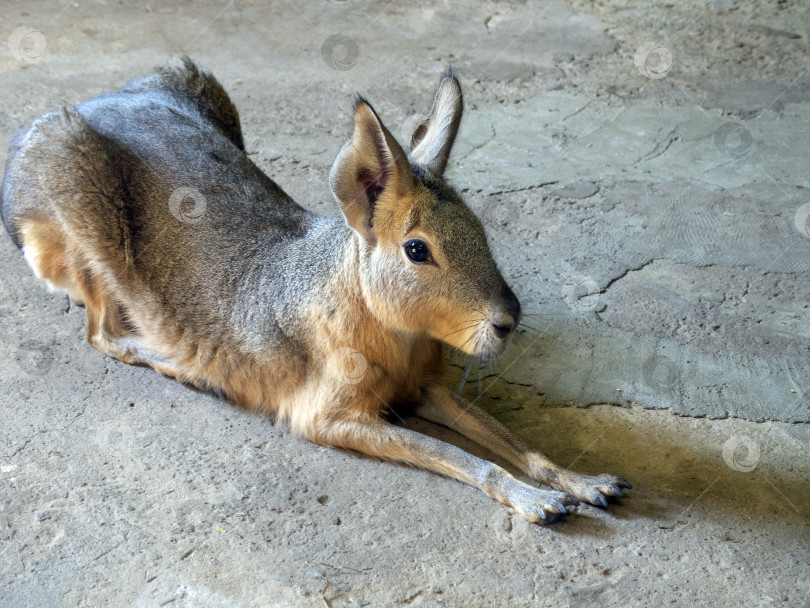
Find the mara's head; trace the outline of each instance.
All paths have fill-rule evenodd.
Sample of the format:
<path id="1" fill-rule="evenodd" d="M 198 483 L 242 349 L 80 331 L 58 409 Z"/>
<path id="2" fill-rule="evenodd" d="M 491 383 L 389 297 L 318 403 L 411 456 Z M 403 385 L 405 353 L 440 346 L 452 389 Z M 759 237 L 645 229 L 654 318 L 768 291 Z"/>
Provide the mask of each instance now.
<path id="1" fill-rule="evenodd" d="M 500 273 L 492 257 L 482 225 L 457 192 L 445 182 L 443 175 L 461 118 L 463 104 L 460 85 L 451 71 L 441 79 L 430 110 L 414 131 L 407 154 L 387 129 L 369 103 L 359 98 L 355 105 L 353 134 L 336 158 L 330 174 L 330 186 L 348 224 L 356 233 L 360 249 L 361 278 L 366 300 L 374 314 L 388 327 L 411 332 L 425 332 L 470 354 L 490 359 L 502 353 L 520 318 L 520 304 Z"/>

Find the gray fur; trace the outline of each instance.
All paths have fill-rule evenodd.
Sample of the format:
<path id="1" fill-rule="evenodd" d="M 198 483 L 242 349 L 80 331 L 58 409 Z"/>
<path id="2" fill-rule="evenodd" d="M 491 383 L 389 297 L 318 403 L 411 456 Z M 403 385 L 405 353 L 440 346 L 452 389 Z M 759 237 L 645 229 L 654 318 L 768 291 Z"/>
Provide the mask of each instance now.
<path id="1" fill-rule="evenodd" d="M 64 199 L 54 197 L 54 193 L 77 189 L 77 181 L 102 183 L 119 193 L 131 232 L 131 247 L 135 285 L 123 283 L 125 290 L 146 286 L 180 327 L 186 328 L 191 341 L 213 340 L 242 349 L 290 346 L 300 328 L 299 310 L 307 293 L 315 293 L 349 246 L 349 233 L 342 220 L 322 218 L 302 208 L 255 166 L 245 153 L 235 110 L 217 81 L 187 61 L 184 68 L 164 71 L 130 82 L 119 92 L 104 94 L 64 112 L 48 115 L 13 138 L 3 191 L 3 221 L 19 246 L 14 218 L 38 212 L 36 207 L 66 204 Z M 205 197 L 206 211 L 200 223 L 186 224 L 173 217 L 168 202 L 173 191 L 184 186 L 196 189 Z M 32 142 L 51 149 L 63 143 L 74 153 L 71 164 L 45 166 L 43 155 Z M 85 199 L 74 204 L 98 209 L 98 221 L 117 222 L 117 212 L 108 195 L 103 201 Z M 118 248 L 119 259 L 107 260 L 114 267 L 127 267 L 123 249 Z M 19 179 L 21 175 L 41 175 L 47 170 L 47 186 L 41 180 Z M 27 201 L 23 212 L 16 201 Z M 234 303 L 232 307 L 222 307 L 224 300 Z M 66 143 L 52 138 L 71 138 Z"/>
<path id="2" fill-rule="evenodd" d="M 286 402 L 304 415 L 296 424 L 314 440 L 423 466 L 472 484 L 536 522 L 571 511 L 579 501 L 568 494 L 538 490 L 511 477 L 503 469 L 443 442 L 382 423 L 378 416 L 386 401 L 424 399 L 424 415 L 468 434 L 502 454 L 533 477 L 601 505 L 605 495 L 618 496 L 627 482 L 611 476 L 588 478 L 559 469 L 481 412 L 461 407 L 439 383 L 440 338 L 421 325 L 427 315 L 453 315 L 453 321 L 474 319 L 475 354 L 488 359 L 501 353 L 520 316 L 520 305 L 495 266 L 480 222 L 441 177 L 461 119 L 461 88 L 451 72 L 441 80 L 431 111 L 414 136 L 409 159 L 365 100 L 356 103 L 354 135 L 337 156 L 329 181 L 345 218 L 324 218 L 305 210 L 264 174 L 246 155 L 237 111 L 218 82 L 186 58 L 181 69 L 164 69 L 74 107 L 44 116 L 13 137 L 2 190 L 2 220 L 18 247 L 49 241 L 48 230 L 58 233 L 50 263 L 72 256 L 71 279 L 82 284 L 82 295 L 99 300 L 88 306 L 88 341 L 104 352 L 200 384 L 216 377 L 221 385 L 260 401 L 273 400 L 278 384 L 288 380 Z M 325 335 L 348 342 L 358 333 L 359 317 L 375 330 L 365 340 L 379 350 L 361 384 L 336 384 L 325 372 L 328 354 L 318 342 Z M 399 239 L 422 223 L 443 264 L 410 264 Z M 190 189 L 204 201 L 205 213 L 181 221 L 171 203 L 180 189 Z M 169 356 L 145 337 L 147 331 L 182 342 L 185 349 Z M 298 402 L 295 397 L 308 378 L 319 385 Z M 185 359 L 193 359 L 198 377 L 184 378 Z M 205 376 L 206 366 L 217 368 L 217 375 Z M 381 233 L 387 247 L 374 247 Z M 388 391 L 384 400 L 375 390 Z"/>

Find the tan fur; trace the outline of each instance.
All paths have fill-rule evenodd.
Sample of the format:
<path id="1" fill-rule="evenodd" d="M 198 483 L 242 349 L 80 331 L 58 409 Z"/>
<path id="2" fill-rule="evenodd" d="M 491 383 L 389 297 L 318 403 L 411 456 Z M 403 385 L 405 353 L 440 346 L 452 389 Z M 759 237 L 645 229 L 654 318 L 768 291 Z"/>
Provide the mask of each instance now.
<path id="1" fill-rule="evenodd" d="M 519 304 L 492 261 L 480 223 L 441 177 L 461 119 L 461 89 L 452 73 L 442 79 L 429 114 L 414 134 L 410 159 L 366 101 L 355 106 L 354 131 L 333 165 L 329 183 L 348 225 L 314 218 L 269 185 L 244 155 L 238 117 L 220 84 L 188 61 L 184 70 L 164 72 L 133 84 L 134 90 L 164 89 L 201 109 L 192 117 L 212 126 L 199 137 L 217 147 L 217 155 L 201 150 L 200 163 L 231 154 L 233 159 L 218 176 L 190 176 L 215 183 L 206 190 L 210 207 L 200 226 L 180 225 L 165 207 L 176 170 L 157 177 L 152 162 L 138 163 L 149 146 L 133 134 L 104 133 L 93 126 L 94 106 L 47 116 L 33 125 L 13 146 L 4 192 L 4 219 L 36 274 L 86 306 L 87 342 L 102 352 L 128 363 L 145 365 L 200 388 L 218 391 L 237 405 L 272 416 L 313 441 L 429 469 L 478 487 L 533 521 L 549 521 L 572 510 L 582 500 L 600 505 L 629 485 L 614 476 L 587 477 L 566 471 L 531 449 L 483 411 L 455 398 L 441 385 L 443 341 L 484 360 L 501 354 L 520 318 Z M 389 407 L 411 403 L 419 416 L 453 428 L 499 455 L 526 474 L 557 489 L 544 491 L 519 481 L 499 467 L 445 443 L 386 423 L 381 416 Z M 291 217 L 288 229 L 268 223 L 263 205 L 276 205 Z M 247 259 L 242 250 L 264 239 L 274 251 Z M 425 262 L 409 258 L 415 239 L 431 251 Z M 249 192 L 273 198 L 253 206 Z M 228 224 L 234 212 L 245 213 L 245 221 Z M 281 258 L 285 262 L 268 274 L 263 269 Z M 298 275 L 277 276 L 296 264 Z M 269 226 L 264 233 L 251 232 L 253 224 Z M 235 190 L 244 198 L 220 198 Z"/>

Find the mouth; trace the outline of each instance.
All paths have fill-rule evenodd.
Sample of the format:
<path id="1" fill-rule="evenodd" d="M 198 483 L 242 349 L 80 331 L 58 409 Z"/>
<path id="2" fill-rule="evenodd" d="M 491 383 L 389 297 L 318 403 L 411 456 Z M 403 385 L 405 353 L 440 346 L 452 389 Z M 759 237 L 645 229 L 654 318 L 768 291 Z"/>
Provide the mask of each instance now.
<path id="1" fill-rule="evenodd" d="M 514 329 L 492 324 L 489 320 L 482 320 L 471 331 L 463 343 L 456 346 L 465 353 L 473 357 L 477 357 L 483 362 L 494 361 L 506 350 Z"/>
<path id="2" fill-rule="evenodd" d="M 456 320 L 454 325 L 446 324 L 441 333 L 430 332 L 433 336 L 468 355 L 486 362 L 494 360 L 501 356 L 507 348 L 519 322 L 520 316 L 501 312 L 491 313 L 482 311 L 461 320 Z"/>

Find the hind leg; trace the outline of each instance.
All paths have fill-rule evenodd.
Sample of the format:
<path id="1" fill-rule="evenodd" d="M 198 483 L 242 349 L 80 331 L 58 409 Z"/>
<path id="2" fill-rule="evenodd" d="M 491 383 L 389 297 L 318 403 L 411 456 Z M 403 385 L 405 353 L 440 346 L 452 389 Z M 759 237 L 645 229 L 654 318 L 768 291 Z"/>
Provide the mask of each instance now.
<path id="1" fill-rule="evenodd" d="M 111 297 L 99 294 L 91 283 L 85 291 L 90 295 L 85 302 L 87 322 L 86 339 L 94 348 L 127 364 L 148 366 L 163 374 L 174 378 L 178 377 L 178 372 L 170 359 L 153 350 L 131 325 L 124 308 Z"/>
<path id="2" fill-rule="evenodd" d="M 25 223 L 19 231 L 23 255 L 36 277 L 44 281 L 50 290 L 57 291 L 66 291 L 73 302 L 83 306 L 84 296 L 69 267 L 69 258 L 66 248 L 64 234 L 58 225 L 49 220 L 45 219 L 40 221 L 30 221 Z"/>
<path id="3" fill-rule="evenodd" d="M 87 329 L 86 340 L 96 349 L 127 364 L 151 367 L 162 374 L 175 378 L 180 374 L 170 359 L 151 349 L 144 339 L 136 331 L 132 329 L 122 306 L 109 297 L 95 297 L 86 303 Z"/>
<path id="4" fill-rule="evenodd" d="M 102 353 L 129 364 L 150 366 L 162 374 L 175 377 L 179 374 L 171 361 L 148 347 L 130 322 L 122 305 L 103 288 L 100 280 L 92 274 L 79 251 L 69 249 L 63 232 L 56 223 L 48 219 L 41 219 L 37 221 L 28 221 L 20 230 L 23 254 L 37 277 L 45 281 L 51 289 L 67 291 L 72 301 L 85 307 L 86 321 L 86 341 Z"/>
<path id="5" fill-rule="evenodd" d="M 170 359 L 151 349 L 145 344 L 143 339 L 136 336 L 120 337 L 112 342 L 112 346 L 119 353 L 111 355 L 126 363 L 134 365 L 139 365 L 151 367 L 160 373 L 173 378 L 179 378 L 179 371 Z"/>
<path id="6" fill-rule="evenodd" d="M 75 250 L 69 250 L 61 230 L 54 223 L 39 222 L 28 224 L 22 231 L 23 251 L 26 259 L 34 270 L 35 274 L 46 282 L 51 289 L 58 289 L 67 291 L 72 301 L 85 307 L 86 319 L 86 339 L 88 343 L 103 353 L 116 357 L 123 352 L 114 345 L 116 340 L 132 334 L 120 305 L 101 289 L 100 282 L 93 275 L 79 252 Z"/>
<path id="7" fill-rule="evenodd" d="M 152 367 L 161 374 L 175 378 L 179 376 L 178 371 L 170 359 L 150 348 L 144 339 L 131 326 L 127 318 L 123 307 L 111 298 L 96 296 L 86 302 L 87 331 L 86 336 L 88 343 L 101 352 L 127 364 Z"/>

